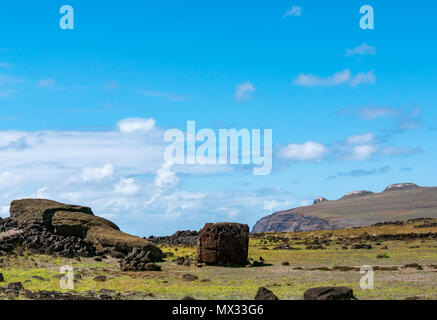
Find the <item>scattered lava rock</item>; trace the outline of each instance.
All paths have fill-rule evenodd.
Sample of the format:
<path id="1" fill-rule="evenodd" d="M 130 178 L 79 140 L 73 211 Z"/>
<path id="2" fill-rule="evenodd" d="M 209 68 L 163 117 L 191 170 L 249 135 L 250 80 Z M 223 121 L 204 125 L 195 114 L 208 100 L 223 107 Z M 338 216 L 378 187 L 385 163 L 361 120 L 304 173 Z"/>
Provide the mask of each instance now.
<path id="1" fill-rule="evenodd" d="M 260 287 L 258 290 L 254 299 L 257 300 L 279 300 L 277 296 L 274 295 L 272 291 L 269 290 L 264 287 Z"/>
<path id="2" fill-rule="evenodd" d="M 122 272 L 123 271 L 160 271 L 161 269 L 158 265 L 149 265 L 153 261 L 158 261 L 157 257 L 154 257 L 152 251 L 146 251 L 142 249 L 138 248 L 134 248 L 131 253 L 124 258 L 120 264 Z"/>
<path id="3" fill-rule="evenodd" d="M 145 238 L 153 243 L 161 245 L 176 245 L 195 246 L 197 243 L 198 231 L 193 231 L 188 230 L 184 231 L 178 231 L 172 235 L 170 236 L 166 236 L 160 237 L 150 236 L 149 238 Z"/>
<path id="4" fill-rule="evenodd" d="M 414 268 L 418 270 L 423 270 L 423 267 L 417 263 L 410 263 L 412 264 L 408 264 L 404 265 L 404 268 Z"/>
<path id="5" fill-rule="evenodd" d="M 200 279 L 195 275 L 190 274 L 186 273 L 188 274 L 184 274 L 182 278 L 183 278 L 184 281 L 194 281 Z"/>
<path id="6" fill-rule="evenodd" d="M 103 275 L 99 275 L 95 277 L 94 278 L 93 280 L 97 282 L 105 282 L 107 279 L 107 277 Z"/>
<path id="7" fill-rule="evenodd" d="M 18 222 L 10 218 L 0 220 L 0 251 L 8 253 L 12 252 L 15 248 L 23 248 L 35 253 L 46 254 L 71 258 L 78 257 L 91 257 L 95 255 L 95 248 L 91 242 L 81 238 L 73 236 L 68 237 L 52 234 L 45 226 L 38 224 L 30 224 Z"/>
<path id="8" fill-rule="evenodd" d="M 354 300 L 356 299 L 353 294 L 353 289 L 346 287 L 319 287 L 317 288 L 311 288 L 304 292 L 304 300 Z"/>
<path id="9" fill-rule="evenodd" d="M 372 249 L 372 246 L 369 244 L 355 244 L 354 246 L 353 244 L 351 248 L 354 249 Z"/>

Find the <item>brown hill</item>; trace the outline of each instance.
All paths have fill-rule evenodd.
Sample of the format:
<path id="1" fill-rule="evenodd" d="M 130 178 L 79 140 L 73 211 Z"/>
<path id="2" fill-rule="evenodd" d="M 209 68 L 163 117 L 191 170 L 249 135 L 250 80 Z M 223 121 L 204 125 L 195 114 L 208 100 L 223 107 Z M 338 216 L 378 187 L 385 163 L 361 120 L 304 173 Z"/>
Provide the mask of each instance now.
<path id="1" fill-rule="evenodd" d="M 274 213 L 259 220 L 253 228 L 252 232 L 288 232 L 321 230 L 373 225 L 380 222 L 404 220 L 427 217 L 437 218 L 437 187 L 422 187 L 409 183 L 402 183 L 389 186 L 383 192 L 377 193 L 365 191 L 350 192 L 338 200 L 317 202 L 315 204 Z"/>

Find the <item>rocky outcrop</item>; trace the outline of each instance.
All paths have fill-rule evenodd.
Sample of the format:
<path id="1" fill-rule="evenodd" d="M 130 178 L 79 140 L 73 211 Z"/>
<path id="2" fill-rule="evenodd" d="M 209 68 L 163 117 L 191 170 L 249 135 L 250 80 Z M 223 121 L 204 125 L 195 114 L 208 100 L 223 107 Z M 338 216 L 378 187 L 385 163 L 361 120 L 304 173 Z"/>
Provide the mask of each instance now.
<path id="1" fill-rule="evenodd" d="M 311 288 L 304 292 L 304 300 L 354 300 L 356 299 L 353 294 L 353 289 L 346 287 L 319 287 L 317 288 Z"/>
<path id="2" fill-rule="evenodd" d="M 303 231 L 326 230 L 333 230 L 339 228 L 334 224 L 327 220 L 312 216 L 308 216 L 299 214 L 274 214 L 261 219 L 257 222 L 253 228 L 252 233 L 267 232 L 298 232 Z"/>
<path id="3" fill-rule="evenodd" d="M 89 240 L 97 250 L 115 251 L 126 254 L 137 248 L 152 252 L 153 256 L 158 260 L 162 259 L 163 255 L 161 250 L 154 244 L 144 239 L 121 232 L 117 226 L 110 221 L 100 217 L 95 216 L 89 207 L 74 205 L 64 204 L 50 200 L 40 199 L 26 199 L 12 201 L 10 211 L 12 220 L 18 223 L 23 223 L 42 226 L 48 232 L 58 236 L 67 237 L 74 237 Z"/>
<path id="4" fill-rule="evenodd" d="M 157 262 L 163 258 L 163 254 L 161 250 L 154 244 L 147 240 L 131 235 L 125 233 L 111 228 L 99 227 L 93 227 L 89 229 L 87 235 L 87 239 L 91 241 L 96 246 L 97 250 L 106 250 L 104 249 L 114 250 L 122 253 L 127 254 L 135 248 L 141 249 L 145 251 L 150 251 L 155 259 L 156 258 Z"/>
<path id="5" fill-rule="evenodd" d="M 322 197 L 320 197 L 316 198 L 313 202 L 313 205 L 318 204 L 323 202 L 328 201 L 327 199 Z"/>
<path id="6" fill-rule="evenodd" d="M 42 224 L 48 228 L 52 228 L 52 217 L 57 211 L 72 212 L 79 212 L 93 216 L 91 208 L 82 206 L 65 204 L 50 200 L 44 199 L 23 199 L 21 200 L 15 200 L 11 202 L 10 209 L 10 217 L 19 222 L 31 224 L 34 223 Z"/>
<path id="7" fill-rule="evenodd" d="M 356 191 L 350 192 L 344 195 L 340 200 L 343 200 L 356 198 L 363 197 L 374 194 L 374 192 L 363 190 L 359 190 L 361 191 Z"/>
<path id="8" fill-rule="evenodd" d="M 249 228 L 246 224 L 230 223 L 223 223 L 209 223 L 205 224 L 204 228 L 200 230 L 197 242 L 197 261 L 209 264 L 229 264 L 246 265 L 248 260 Z"/>
<path id="9" fill-rule="evenodd" d="M 384 191 L 384 192 L 393 191 L 403 191 L 420 188 L 419 186 L 413 183 L 401 183 L 397 184 L 394 184 L 387 187 Z"/>
<path id="10" fill-rule="evenodd" d="M 147 238 L 146 239 L 156 244 L 165 245 L 178 245 L 191 246 L 195 246 L 197 243 L 198 232 L 196 231 L 191 231 L 188 230 L 184 231 L 178 231 L 172 235 L 170 236 L 165 236 L 159 237 L 151 236 Z"/>
<path id="11" fill-rule="evenodd" d="M 57 211 L 52 217 L 52 226 L 54 233 L 65 236 L 75 236 L 85 238 L 87 234 L 89 229 L 93 227 L 97 227 L 110 228 L 115 230 L 119 230 L 118 226 L 110 221 L 100 217 L 94 216 L 80 212 Z"/>

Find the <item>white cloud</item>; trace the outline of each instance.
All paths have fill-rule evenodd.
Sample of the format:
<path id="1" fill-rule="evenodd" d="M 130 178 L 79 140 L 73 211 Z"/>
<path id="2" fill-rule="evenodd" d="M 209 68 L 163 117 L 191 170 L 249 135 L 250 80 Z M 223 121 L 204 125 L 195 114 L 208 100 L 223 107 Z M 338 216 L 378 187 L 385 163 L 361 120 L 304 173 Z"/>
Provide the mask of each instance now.
<path id="1" fill-rule="evenodd" d="M 295 6 L 295 5 L 291 7 L 291 9 L 286 12 L 283 16 L 283 17 L 292 16 L 302 16 L 302 14 L 303 8 L 299 6 Z"/>
<path id="2" fill-rule="evenodd" d="M 250 82 L 246 82 L 236 85 L 235 98 L 238 101 L 247 100 L 251 98 L 252 94 L 255 90 L 255 89 L 254 85 Z"/>
<path id="3" fill-rule="evenodd" d="M 373 71 L 369 71 L 368 73 L 359 73 L 354 76 L 351 74 L 350 70 L 346 70 L 334 73 L 332 76 L 326 77 L 320 77 L 315 75 L 300 73 L 297 78 L 293 80 L 293 85 L 313 87 L 314 86 L 334 86 L 343 84 L 347 84 L 352 87 L 356 86 L 360 84 L 372 84 L 375 82 L 376 78 L 373 73 Z"/>
<path id="4" fill-rule="evenodd" d="M 38 188 L 36 194 L 35 193 L 34 197 L 40 199 L 45 199 L 50 197 L 50 194 L 47 192 L 48 188 L 46 185 L 45 187 Z"/>
<path id="5" fill-rule="evenodd" d="M 375 47 L 370 46 L 365 43 L 363 43 L 355 48 L 346 50 L 346 56 L 363 55 L 376 55 L 376 51 L 377 51 Z"/>
<path id="6" fill-rule="evenodd" d="M 177 186 L 179 182 L 179 180 L 176 175 L 176 173 L 172 171 L 173 164 L 169 162 L 163 162 L 161 168 L 157 169 L 155 180 L 155 184 L 158 188 L 162 188 L 173 187 Z"/>
<path id="7" fill-rule="evenodd" d="M 281 201 L 271 200 L 269 201 L 264 201 L 264 207 L 263 205 L 264 210 L 270 212 L 274 212 L 276 211 L 290 209 L 293 203 L 294 202 L 288 201 Z"/>
<path id="8" fill-rule="evenodd" d="M 155 120 L 152 118 L 148 119 L 136 118 L 129 118 L 119 121 L 117 125 L 118 125 L 119 131 L 124 133 L 143 132 L 147 132 L 151 130 L 155 127 Z"/>
<path id="9" fill-rule="evenodd" d="M 373 133 L 370 132 L 362 135 L 355 135 L 351 136 L 346 139 L 347 144 L 355 145 L 362 144 L 366 144 L 373 143 L 375 138 Z"/>
<path id="10" fill-rule="evenodd" d="M 112 176 L 114 172 L 114 168 L 111 164 L 107 164 L 102 167 L 90 168 L 86 168 L 82 169 L 82 173 L 81 177 L 83 181 L 87 182 L 94 181 L 100 181 L 104 179 Z"/>
<path id="11" fill-rule="evenodd" d="M 136 194 L 139 190 L 139 186 L 136 184 L 134 179 L 132 178 L 121 178 L 120 182 L 119 183 L 115 185 L 114 191 L 115 193 L 119 193 L 125 195 L 132 195 Z"/>
<path id="12" fill-rule="evenodd" d="M 359 145 L 353 147 L 351 157 L 354 160 L 363 160 L 367 159 L 373 155 L 377 150 L 377 147 L 374 145 Z"/>
<path id="13" fill-rule="evenodd" d="M 9 216 L 10 206 L 8 205 L 4 205 L 6 206 L 1 206 L 0 209 L 0 217 L 5 218 Z"/>
<path id="14" fill-rule="evenodd" d="M 302 144 L 289 144 L 281 149 L 280 149 L 278 153 L 279 157 L 288 160 L 306 161 L 311 160 L 320 160 L 325 156 L 328 151 L 326 147 L 319 143 L 310 141 Z"/>

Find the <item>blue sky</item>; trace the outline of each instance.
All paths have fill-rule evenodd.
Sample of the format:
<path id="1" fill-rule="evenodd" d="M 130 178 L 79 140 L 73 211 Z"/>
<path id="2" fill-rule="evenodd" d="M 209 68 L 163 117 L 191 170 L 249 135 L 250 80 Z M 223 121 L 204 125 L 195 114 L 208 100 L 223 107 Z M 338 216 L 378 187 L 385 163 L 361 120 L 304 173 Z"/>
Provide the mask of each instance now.
<path id="1" fill-rule="evenodd" d="M 319 195 L 333 200 L 350 191 L 364 189 L 379 191 L 392 182 L 413 182 L 428 186 L 435 185 L 437 73 L 436 3 L 423 0 L 411 1 L 274 1 L 130 1 L 60 1 L 0 3 L 0 216 L 7 216 L 10 200 L 26 197 L 48 197 L 56 200 L 91 205 L 96 214 L 111 218 L 125 230 L 139 235 L 166 234 L 182 229 L 198 229 L 206 222 L 229 220 L 253 224 L 260 218 L 274 211 L 309 203 Z M 164 146 L 162 135 L 167 128 L 185 129 L 187 120 L 195 120 L 197 128 L 268 128 L 273 130 L 274 158 L 272 175 L 253 176 L 252 171 L 234 167 L 164 166 L 162 156 Z M 359 9 L 362 4 L 374 5 L 375 30 L 361 30 Z M 74 7 L 75 30 L 61 30 L 59 9 L 64 3 Z M 123 130 L 126 119 L 138 120 L 140 130 Z"/>

